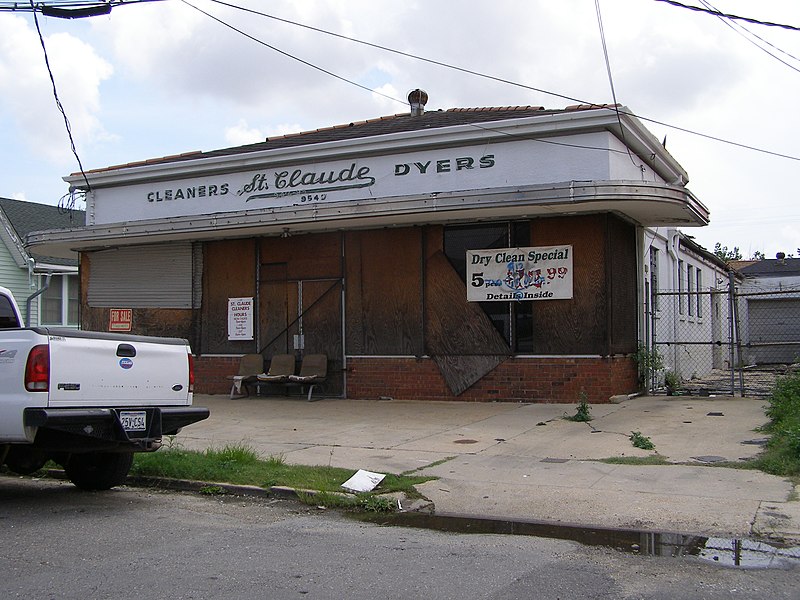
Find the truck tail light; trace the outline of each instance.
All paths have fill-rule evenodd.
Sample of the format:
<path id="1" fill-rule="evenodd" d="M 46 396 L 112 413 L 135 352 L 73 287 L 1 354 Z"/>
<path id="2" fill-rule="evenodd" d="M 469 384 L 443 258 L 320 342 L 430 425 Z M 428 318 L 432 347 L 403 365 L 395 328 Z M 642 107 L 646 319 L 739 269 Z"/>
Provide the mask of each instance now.
<path id="1" fill-rule="evenodd" d="M 191 394 L 194 390 L 194 380 L 195 382 L 194 373 L 194 361 L 193 357 L 191 353 L 187 353 L 188 355 L 189 379 L 189 391 Z"/>
<path id="2" fill-rule="evenodd" d="M 48 345 L 37 345 L 32 348 L 28 356 L 25 371 L 25 387 L 27 391 L 34 392 L 47 392 L 49 388 L 50 365 Z"/>

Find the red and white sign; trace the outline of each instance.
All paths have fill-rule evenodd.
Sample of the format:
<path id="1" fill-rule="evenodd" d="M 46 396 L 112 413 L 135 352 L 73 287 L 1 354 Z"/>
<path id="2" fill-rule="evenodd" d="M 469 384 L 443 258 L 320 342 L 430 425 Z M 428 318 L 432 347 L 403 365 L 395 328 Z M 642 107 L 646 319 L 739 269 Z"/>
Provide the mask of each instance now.
<path id="1" fill-rule="evenodd" d="M 130 332 L 132 328 L 132 309 L 110 309 L 109 318 L 109 326 L 108 331 L 113 332 Z"/>

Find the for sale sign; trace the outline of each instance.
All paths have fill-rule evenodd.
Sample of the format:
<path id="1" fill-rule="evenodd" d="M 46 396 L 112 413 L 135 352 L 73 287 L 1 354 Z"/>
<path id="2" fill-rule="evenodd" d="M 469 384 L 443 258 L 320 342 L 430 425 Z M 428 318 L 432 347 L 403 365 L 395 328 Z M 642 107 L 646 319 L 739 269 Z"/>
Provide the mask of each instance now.
<path id="1" fill-rule="evenodd" d="M 128 309 L 110 309 L 109 318 L 109 326 L 108 331 L 113 332 L 130 332 L 132 328 L 132 309 L 126 308 Z"/>
<path id="2" fill-rule="evenodd" d="M 480 250 L 467 250 L 467 301 L 525 301 L 563 299 L 573 298 L 573 254 L 571 244 L 562 246 L 538 247 Z"/>

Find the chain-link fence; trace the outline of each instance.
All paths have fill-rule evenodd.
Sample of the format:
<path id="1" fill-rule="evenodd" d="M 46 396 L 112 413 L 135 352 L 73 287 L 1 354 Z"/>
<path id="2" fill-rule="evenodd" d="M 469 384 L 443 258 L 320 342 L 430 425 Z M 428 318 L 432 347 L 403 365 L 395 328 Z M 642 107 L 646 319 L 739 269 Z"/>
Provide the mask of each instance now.
<path id="1" fill-rule="evenodd" d="M 717 395 L 765 396 L 771 393 L 777 377 L 786 373 L 800 360 L 800 288 L 760 289 L 746 285 L 729 285 L 726 289 L 690 292 L 675 292 L 663 291 L 652 294 L 647 311 L 648 319 L 644 352 L 648 357 L 647 387 L 652 392 L 680 390 L 684 393 L 700 395 Z"/>

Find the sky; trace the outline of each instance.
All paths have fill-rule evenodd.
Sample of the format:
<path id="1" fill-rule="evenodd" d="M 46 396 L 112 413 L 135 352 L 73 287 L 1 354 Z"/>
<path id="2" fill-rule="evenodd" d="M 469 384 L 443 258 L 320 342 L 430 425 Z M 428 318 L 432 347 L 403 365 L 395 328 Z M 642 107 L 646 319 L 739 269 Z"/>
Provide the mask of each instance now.
<path id="1" fill-rule="evenodd" d="M 38 18 L 59 99 L 67 115 L 77 154 L 86 170 L 197 150 L 206 151 L 260 141 L 273 136 L 407 112 L 407 92 L 420 87 L 429 94 L 427 110 L 461 107 L 531 105 L 557 109 L 580 102 L 624 104 L 637 115 L 689 173 L 688 187 L 711 212 L 710 226 L 682 230 L 711 251 L 717 242 L 750 258 L 756 251 L 771 259 L 780 251 L 800 257 L 800 203 L 795 181 L 800 173 L 800 31 L 723 19 L 654 0 L 443 0 L 433 2 L 373 0 L 231 0 L 166 0 L 116 6 L 109 15 L 82 19 Z M 56 205 L 69 188 L 61 178 L 79 170 L 45 64 L 44 55 L 31 12 L 0 12 L 0 196 Z M 800 3 L 795 0 L 715 0 L 713 7 L 725 13 L 800 27 Z M 230 4 L 511 82 L 505 83 L 362 44 L 234 8 Z M 685 0 L 686 4 L 702 5 L 705 0 Z"/>

